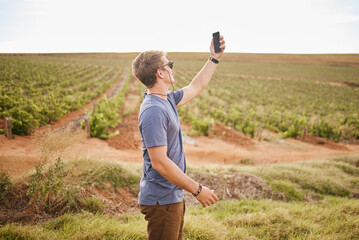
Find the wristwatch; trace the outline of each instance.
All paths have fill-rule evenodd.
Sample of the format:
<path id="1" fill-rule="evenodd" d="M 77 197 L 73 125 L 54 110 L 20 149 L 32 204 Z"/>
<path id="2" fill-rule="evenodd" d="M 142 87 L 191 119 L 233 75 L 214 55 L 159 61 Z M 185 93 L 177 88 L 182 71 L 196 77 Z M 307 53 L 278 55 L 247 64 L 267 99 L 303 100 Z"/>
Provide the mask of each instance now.
<path id="1" fill-rule="evenodd" d="M 219 60 L 215 58 L 214 59 L 211 55 L 209 58 L 209 60 L 215 63 L 216 64 L 220 63 L 219 62 Z"/>

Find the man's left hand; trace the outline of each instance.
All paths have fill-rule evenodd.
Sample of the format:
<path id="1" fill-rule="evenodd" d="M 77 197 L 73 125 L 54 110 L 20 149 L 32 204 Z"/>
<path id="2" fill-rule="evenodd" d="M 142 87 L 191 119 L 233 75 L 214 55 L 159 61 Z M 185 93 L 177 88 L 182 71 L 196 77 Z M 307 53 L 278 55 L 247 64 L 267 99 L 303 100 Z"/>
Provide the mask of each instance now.
<path id="1" fill-rule="evenodd" d="M 218 59 L 218 61 L 221 57 L 226 47 L 225 42 L 223 36 L 220 36 L 220 47 L 222 51 L 217 53 L 215 53 L 214 48 L 213 37 L 212 39 L 210 49 L 210 53 L 212 57 Z"/>

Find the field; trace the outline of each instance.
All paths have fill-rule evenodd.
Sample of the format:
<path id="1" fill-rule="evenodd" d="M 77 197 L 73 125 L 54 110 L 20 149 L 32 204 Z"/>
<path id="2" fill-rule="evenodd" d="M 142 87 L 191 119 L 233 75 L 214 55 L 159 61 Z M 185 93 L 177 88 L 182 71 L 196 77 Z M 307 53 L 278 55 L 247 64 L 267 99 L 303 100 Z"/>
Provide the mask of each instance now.
<path id="1" fill-rule="evenodd" d="M 188 175 L 214 190 L 221 200 L 211 207 L 203 208 L 188 193 L 185 197 L 187 206 L 184 227 L 185 239 L 359 239 L 359 55 L 228 54 L 223 58 L 209 85 L 198 98 L 178 109 L 184 136 L 184 149 L 189 164 Z M 131 74 L 131 62 L 137 53 L 84 53 L 80 54 L 0 54 L 0 238 L 9 239 L 146 239 L 146 223 L 138 209 L 137 199 L 142 164 L 137 118 L 141 97 L 145 89 Z M 176 90 L 186 86 L 202 67 L 208 56 L 204 53 L 168 53 L 168 58 L 175 61 L 174 76 Z M 5 117 L 10 117 L 13 139 L 6 139 Z"/>
<path id="2" fill-rule="evenodd" d="M 358 113 L 359 99 L 359 72 L 357 67 L 332 66 L 336 63 L 329 62 L 322 65 L 312 65 L 264 62 L 251 63 L 234 61 L 230 61 L 220 66 L 210 85 L 202 95 L 185 108 L 181 109 L 182 117 L 191 123 L 192 127 L 199 130 L 204 134 L 208 135 L 208 124 L 212 121 L 218 121 L 253 137 L 261 127 L 281 133 L 285 137 L 300 137 L 304 128 L 312 135 L 340 141 L 359 137 L 359 117 Z M 175 72 L 179 88 L 190 81 L 189 76 L 195 75 L 202 65 L 202 61 L 178 62 L 179 71 Z M 196 122 L 200 119 L 201 123 Z"/>
<path id="3" fill-rule="evenodd" d="M 288 56 L 263 56 L 260 62 L 260 56 L 253 57 L 229 54 L 216 72 L 210 85 L 200 97 L 181 110 L 181 116 L 200 134 L 208 135 L 210 122 L 216 121 L 222 123 L 253 137 L 260 127 L 280 133 L 285 137 L 300 137 L 304 128 L 312 135 L 337 141 L 355 139 L 359 139 L 359 80 L 358 55 L 338 56 L 337 63 L 332 56 L 302 56 L 288 60 Z M 59 119 L 66 113 L 81 108 L 92 99 L 96 98 L 113 84 L 120 76 L 124 67 L 129 67 L 131 60 L 135 55 L 128 54 L 116 59 L 116 55 L 83 55 L 45 56 L 1 56 L 1 80 L 0 118 L 8 117 L 12 118 L 14 134 L 27 135 L 40 126 Z M 185 86 L 202 67 L 204 60 L 197 60 L 202 54 L 169 54 L 170 58 L 177 59 L 175 76 L 177 89 Z M 81 65 L 75 62 L 81 57 Z M 185 60 L 191 58 L 190 62 Z"/>
<path id="4" fill-rule="evenodd" d="M 275 164 L 266 167 L 213 165 L 209 167 L 193 168 L 188 169 L 193 178 L 200 181 L 206 178 L 205 184 L 215 190 L 220 198 L 218 203 L 208 208 L 204 208 L 193 202 L 193 197 L 186 195 L 187 205 L 184 230 L 185 239 L 359 239 L 359 203 L 357 199 L 359 182 L 359 156 L 348 158 L 339 158 L 287 164 Z M 3 201 L 0 211 L 2 215 L 0 219 L 0 236 L 5 239 L 146 239 L 146 222 L 136 208 L 136 195 L 141 174 L 141 166 L 107 161 L 98 161 L 90 159 L 79 159 L 70 161 L 58 161 L 48 167 L 38 166 L 36 171 L 27 177 L 12 183 L 8 180 L 2 195 Z M 251 190 L 242 186 L 251 182 Z M 244 182 L 244 178 L 251 181 Z M 228 189 L 223 192 L 222 187 Z"/>

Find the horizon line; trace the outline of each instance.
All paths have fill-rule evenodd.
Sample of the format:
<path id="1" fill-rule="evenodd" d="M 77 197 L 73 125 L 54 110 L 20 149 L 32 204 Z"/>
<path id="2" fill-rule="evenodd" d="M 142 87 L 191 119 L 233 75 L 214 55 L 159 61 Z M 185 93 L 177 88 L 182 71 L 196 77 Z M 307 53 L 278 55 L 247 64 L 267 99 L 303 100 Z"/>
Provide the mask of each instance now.
<path id="1" fill-rule="evenodd" d="M 22 54 L 24 55 L 29 54 L 27 55 L 36 54 L 97 54 L 124 54 L 139 53 L 143 51 L 131 51 L 125 52 L 105 51 L 101 52 L 95 51 L 91 52 L 93 51 L 84 52 L 78 51 L 80 52 L 0 52 L 0 55 L 13 54 Z M 335 53 L 337 52 L 329 53 L 305 53 L 277 52 L 226 52 L 223 54 L 275 54 L 302 55 L 354 55 L 359 54 L 359 52 L 349 53 Z M 210 54 L 209 52 L 193 51 L 194 52 L 184 51 L 164 51 L 167 53 L 201 53 L 206 54 L 206 53 Z"/>

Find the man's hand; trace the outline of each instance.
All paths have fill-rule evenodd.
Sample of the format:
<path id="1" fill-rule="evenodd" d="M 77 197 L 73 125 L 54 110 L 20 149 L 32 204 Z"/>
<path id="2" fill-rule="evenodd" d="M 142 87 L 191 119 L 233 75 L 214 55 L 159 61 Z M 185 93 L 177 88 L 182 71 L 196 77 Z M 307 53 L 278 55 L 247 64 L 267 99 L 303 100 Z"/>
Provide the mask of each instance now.
<path id="1" fill-rule="evenodd" d="M 226 46 L 225 47 L 225 42 L 223 36 L 220 36 L 220 47 L 222 50 L 221 52 L 215 53 L 214 48 L 213 37 L 212 39 L 210 47 L 210 53 L 213 58 L 215 58 L 219 60 L 221 57 L 224 51 Z"/>
<path id="2" fill-rule="evenodd" d="M 204 186 L 202 186 L 202 190 L 201 191 L 196 197 L 197 200 L 201 203 L 203 207 L 209 206 L 213 204 L 219 200 L 215 193 L 214 192 L 208 188 Z"/>

